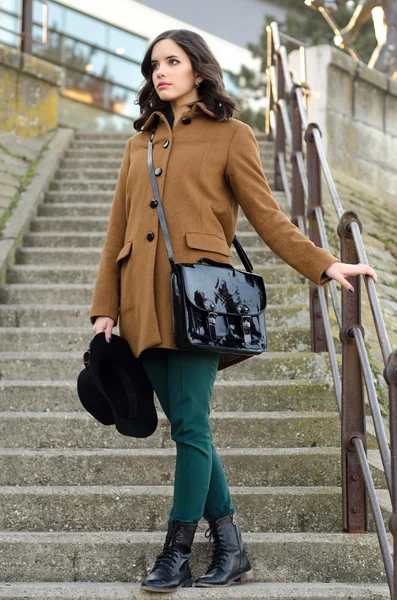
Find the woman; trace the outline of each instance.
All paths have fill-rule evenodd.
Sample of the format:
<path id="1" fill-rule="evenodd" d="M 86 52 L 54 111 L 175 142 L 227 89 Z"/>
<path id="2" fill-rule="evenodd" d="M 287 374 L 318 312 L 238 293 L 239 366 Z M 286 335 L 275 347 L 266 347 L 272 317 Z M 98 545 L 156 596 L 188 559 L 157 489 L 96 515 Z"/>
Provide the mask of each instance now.
<path id="1" fill-rule="evenodd" d="M 189 563 L 193 538 L 200 518 L 207 518 L 214 545 L 212 561 L 206 572 L 194 582 L 196 586 L 220 587 L 251 579 L 253 575 L 241 536 L 238 519 L 231 498 L 223 467 L 213 444 L 209 421 L 211 395 L 217 372 L 225 366 L 217 354 L 179 351 L 175 344 L 172 326 L 169 262 L 152 193 L 147 163 L 147 150 L 152 128 L 157 124 L 153 145 L 153 159 L 176 262 L 195 262 L 204 256 L 232 265 L 230 247 L 237 225 L 239 205 L 258 234 L 275 253 L 306 277 L 322 286 L 332 278 L 353 291 L 345 276 L 364 273 L 377 278 L 370 266 L 342 264 L 325 249 L 318 248 L 299 231 L 281 211 L 273 198 L 262 169 L 257 142 L 251 127 L 232 117 L 236 104 L 224 89 L 221 67 L 201 36 L 189 30 L 169 30 L 158 36 L 149 47 L 141 65 L 146 82 L 139 95 L 141 115 L 134 124 L 137 133 L 127 143 L 113 200 L 105 243 L 92 302 L 91 320 L 95 334 L 103 331 L 109 343 L 120 312 L 120 335 L 127 339 L 135 356 L 140 358 L 171 426 L 171 435 L 177 447 L 173 506 L 169 514 L 167 534 L 163 549 L 141 587 L 148 591 L 172 591 L 193 584 Z"/>

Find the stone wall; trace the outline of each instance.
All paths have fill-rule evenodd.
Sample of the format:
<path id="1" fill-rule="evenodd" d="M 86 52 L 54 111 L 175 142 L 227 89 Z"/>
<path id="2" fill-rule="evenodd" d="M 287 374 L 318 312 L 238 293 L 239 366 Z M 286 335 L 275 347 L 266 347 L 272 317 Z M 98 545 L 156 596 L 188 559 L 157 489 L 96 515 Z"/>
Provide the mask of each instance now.
<path id="1" fill-rule="evenodd" d="M 309 121 L 318 123 L 322 132 L 330 165 L 334 169 L 366 184 L 376 190 L 396 194 L 397 184 L 397 82 L 376 70 L 370 69 L 363 63 L 356 63 L 348 54 L 330 46 L 323 45 L 307 49 L 307 80 L 312 92 L 308 104 Z M 296 50 L 289 55 L 291 68 L 300 78 L 299 56 Z"/>
<path id="2" fill-rule="evenodd" d="M 31 137 L 44 134 L 50 130 L 57 127 L 59 90 L 64 84 L 64 72 L 62 68 L 33 56 L 25 54 L 0 43 L 0 130 L 10 132 L 20 136 Z"/>

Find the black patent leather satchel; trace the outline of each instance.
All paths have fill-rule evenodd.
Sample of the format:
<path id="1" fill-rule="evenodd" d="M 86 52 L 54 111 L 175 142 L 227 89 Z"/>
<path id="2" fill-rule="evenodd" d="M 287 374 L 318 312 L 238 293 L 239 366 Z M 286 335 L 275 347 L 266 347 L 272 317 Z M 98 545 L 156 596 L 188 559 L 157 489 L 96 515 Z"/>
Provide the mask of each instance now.
<path id="1" fill-rule="evenodd" d="M 203 257 L 196 263 L 175 263 L 168 230 L 153 165 L 153 140 L 155 133 L 155 128 L 148 143 L 148 166 L 154 197 L 157 202 L 157 209 L 171 267 L 171 285 L 173 328 L 176 347 L 182 350 L 200 350 L 221 353 L 223 363 L 241 362 L 243 355 L 247 358 L 262 353 L 267 347 L 265 312 L 267 301 L 265 285 L 261 276 L 252 272 L 253 268 L 239 240 L 234 235 L 233 244 L 246 270 L 236 269 L 231 265 Z"/>

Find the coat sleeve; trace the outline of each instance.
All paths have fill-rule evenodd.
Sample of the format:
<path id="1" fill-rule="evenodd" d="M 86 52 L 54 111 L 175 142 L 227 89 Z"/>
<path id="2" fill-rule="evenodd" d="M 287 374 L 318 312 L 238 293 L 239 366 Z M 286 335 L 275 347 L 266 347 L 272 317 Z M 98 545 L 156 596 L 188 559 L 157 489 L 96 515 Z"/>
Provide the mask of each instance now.
<path id="1" fill-rule="evenodd" d="M 318 247 L 301 232 L 280 209 L 272 194 L 262 167 L 258 143 L 251 127 L 240 121 L 230 145 L 226 170 L 226 178 L 235 196 L 245 215 L 258 234 L 271 250 L 297 271 L 318 285 L 324 285 L 331 280 L 323 273 L 332 263 L 340 261 L 326 250 Z"/>
<path id="2" fill-rule="evenodd" d="M 90 316 L 91 323 L 95 322 L 96 317 L 103 316 L 107 316 L 113 319 L 116 326 L 118 321 L 119 304 L 120 296 L 120 268 L 116 263 L 116 259 L 120 251 L 124 244 L 124 239 L 126 227 L 126 184 L 130 161 L 130 138 L 126 145 L 115 191 L 113 198 L 104 246 L 93 294 Z"/>

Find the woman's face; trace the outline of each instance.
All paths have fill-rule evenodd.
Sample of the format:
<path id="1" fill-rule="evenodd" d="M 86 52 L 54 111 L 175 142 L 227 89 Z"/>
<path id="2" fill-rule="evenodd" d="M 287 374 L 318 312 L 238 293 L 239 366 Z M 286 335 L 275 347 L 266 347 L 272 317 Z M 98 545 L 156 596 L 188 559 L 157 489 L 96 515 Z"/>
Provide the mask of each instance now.
<path id="1" fill-rule="evenodd" d="M 198 91 L 194 84 L 203 80 L 201 77 L 197 77 L 193 70 L 189 57 L 181 47 L 174 41 L 170 39 L 165 39 L 156 43 L 152 50 L 152 79 L 154 87 L 161 100 L 170 102 L 179 105 L 197 100 L 198 96 Z M 169 84 L 163 87 L 158 87 L 160 81 Z"/>

